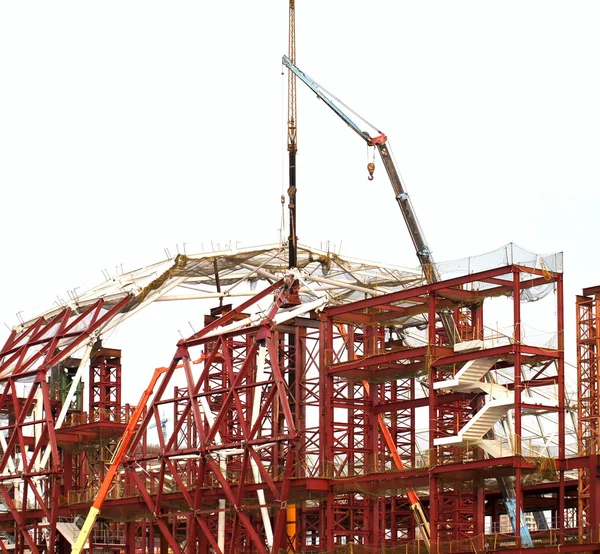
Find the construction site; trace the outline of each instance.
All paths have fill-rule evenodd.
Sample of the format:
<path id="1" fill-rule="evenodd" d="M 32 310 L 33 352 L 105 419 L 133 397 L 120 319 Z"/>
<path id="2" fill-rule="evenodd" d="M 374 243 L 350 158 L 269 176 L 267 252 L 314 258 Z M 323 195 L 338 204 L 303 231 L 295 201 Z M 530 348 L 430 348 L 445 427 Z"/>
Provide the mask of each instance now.
<path id="1" fill-rule="evenodd" d="M 565 297 L 562 252 L 534 253 L 512 243 L 454 261 L 435 262 L 385 136 L 296 66 L 295 0 L 289 0 L 288 52 L 281 60 L 287 83 L 287 194 L 285 204 L 287 239 L 279 243 L 190 254 L 184 252 L 133 271 L 119 273 L 45 311 L 15 324 L 0 351 L 0 551 L 6 554 L 400 554 L 600 552 L 599 436 L 600 432 L 600 287 L 591 282 L 576 298 Z M 374 153 L 364 177 L 373 181 L 377 153 L 378 180 L 391 185 L 401 227 L 410 237 L 416 256 L 414 268 L 380 264 L 299 243 L 297 204 L 297 87 L 307 87 L 328 113 Z M 123 323 L 139 319 L 155 302 L 185 302 L 204 321 L 173 345 L 171 363 L 136 372 L 138 403 L 124 402 L 127 348 L 112 332 Z M 576 313 L 576 370 L 565 364 L 566 305 Z"/>

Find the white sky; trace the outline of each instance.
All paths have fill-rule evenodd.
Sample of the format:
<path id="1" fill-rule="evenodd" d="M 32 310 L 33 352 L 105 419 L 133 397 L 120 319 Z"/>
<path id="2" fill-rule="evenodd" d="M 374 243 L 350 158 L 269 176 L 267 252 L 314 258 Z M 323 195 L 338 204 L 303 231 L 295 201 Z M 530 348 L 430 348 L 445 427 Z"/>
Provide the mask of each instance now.
<path id="1" fill-rule="evenodd" d="M 103 270 L 122 266 L 126 271 L 165 258 L 164 249 L 186 248 L 188 253 L 236 242 L 245 246 L 279 241 L 280 197 L 286 186 L 286 75 L 282 76 L 281 56 L 287 52 L 287 0 L 174 1 L 20 2 L 0 1 L 0 182 L 3 194 L 1 225 L 4 260 L 0 293 L 1 322 L 15 324 L 17 311 L 46 304 L 85 282 L 101 282 Z M 574 329 L 574 296 L 584 287 L 600 284 L 600 258 L 594 248 L 599 231 L 600 74 L 598 70 L 600 4 L 596 1 L 503 1 L 297 0 L 297 65 L 388 135 L 400 170 L 437 261 L 486 252 L 511 241 L 538 253 L 565 251 L 567 330 Z M 414 267 L 417 262 L 381 162 L 373 182 L 366 180 L 366 145 L 298 82 L 298 235 L 305 245 L 342 244 L 342 254 Z M 169 321 L 169 345 L 179 338 Z M 168 320 L 156 315 L 156 326 Z"/>

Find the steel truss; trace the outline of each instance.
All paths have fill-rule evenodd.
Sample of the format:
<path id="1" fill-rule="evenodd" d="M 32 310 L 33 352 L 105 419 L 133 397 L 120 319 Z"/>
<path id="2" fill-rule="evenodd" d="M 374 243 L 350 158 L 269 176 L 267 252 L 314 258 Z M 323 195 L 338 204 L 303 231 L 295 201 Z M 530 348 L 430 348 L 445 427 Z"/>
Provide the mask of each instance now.
<path id="1" fill-rule="evenodd" d="M 568 471 L 590 466 L 587 458 L 567 459 L 565 447 L 562 274 L 538 267 L 511 264 L 426 285 L 413 281 L 401 286 L 390 281 L 384 295 L 367 279 L 348 288 L 364 298 L 332 302 L 330 292 L 342 299 L 342 275 L 296 271 L 282 275 L 262 260 L 237 280 L 260 274 L 271 282 L 235 307 L 221 304 L 204 319 L 204 328 L 178 343 L 172 362 L 157 387 L 96 525 L 106 539 L 93 538 L 94 548 L 104 552 L 225 553 L 318 552 L 335 549 L 425 548 L 406 495 L 417 494 L 428 515 L 433 552 L 469 551 L 490 541 L 486 521 L 497 527 L 505 510 L 496 480 L 514 477 L 516 529 L 525 513 L 551 512 L 557 533 L 535 539 L 570 549 L 569 533 L 579 533 L 579 541 L 593 535 L 569 528 L 577 488 Z M 191 276 L 177 270 L 132 294 L 115 291 L 111 305 L 86 300 L 86 308 L 67 309 L 15 332 L 2 351 L 0 416 L 4 418 L 0 436 L 0 526 L 5 531 L 4 551 L 11 536 L 17 552 L 70 552 L 66 531 L 56 531 L 61 519 L 85 514 L 107 460 L 97 451 L 100 435 L 113 445 L 129 409 L 120 405 L 120 357 L 96 341 L 113 320 L 139 308 L 152 295 L 168 294 L 190 279 L 206 279 L 198 265 Z M 556 346 L 530 344 L 523 334 L 522 301 L 527 291 L 554 288 Z M 69 393 L 58 402 L 46 375 L 84 344 L 88 345 L 69 375 Z M 511 332 L 502 336 L 489 335 L 488 306 L 501 298 L 510 304 Z M 439 313 L 451 314 L 465 341 L 455 348 L 446 345 Z M 478 390 L 460 380 L 467 364 L 476 365 L 487 359 L 489 380 L 480 375 Z M 88 416 L 74 400 L 83 367 L 89 367 Z M 476 436 L 467 433 L 500 404 L 506 412 Z M 529 432 L 542 417 L 554 424 L 552 432 L 542 428 L 540 437 Z M 507 531 L 504 545 L 519 544 L 519 532 Z M 219 298 L 226 283 L 217 263 Z M 168 430 L 160 424 L 167 413 L 172 424 Z M 551 450 L 555 461 L 549 470 L 546 463 Z M 388 434 L 397 450 L 390 452 Z"/>
<path id="2" fill-rule="evenodd" d="M 579 455 L 587 461 L 579 470 L 578 503 L 578 526 L 581 534 L 588 534 L 598 530 L 600 525 L 600 515 L 598 489 L 600 477 L 598 470 L 598 456 L 600 452 L 598 442 L 600 431 L 600 403 L 599 399 L 600 367 L 598 357 L 600 353 L 600 335 L 597 330 L 600 323 L 600 299 L 598 287 L 583 290 L 583 295 L 576 297 L 577 337 L 578 434 Z"/>

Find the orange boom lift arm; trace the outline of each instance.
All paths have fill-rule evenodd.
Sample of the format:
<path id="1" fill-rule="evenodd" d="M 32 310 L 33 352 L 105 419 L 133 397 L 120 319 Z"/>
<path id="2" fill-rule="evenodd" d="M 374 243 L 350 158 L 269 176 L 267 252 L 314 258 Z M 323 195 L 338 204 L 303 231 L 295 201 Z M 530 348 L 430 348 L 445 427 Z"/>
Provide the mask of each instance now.
<path id="1" fill-rule="evenodd" d="M 103 481 L 93 504 L 88 514 L 75 544 L 72 550 L 72 554 L 80 554 L 85 548 L 94 525 L 110 489 L 113 480 L 116 475 L 122 460 L 135 434 L 138 423 L 143 413 L 159 379 L 170 368 L 164 367 L 160 367 L 155 370 L 147 389 L 143 393 L 138 404 L 131 417 L 113 456 L 109 469 Z"/>

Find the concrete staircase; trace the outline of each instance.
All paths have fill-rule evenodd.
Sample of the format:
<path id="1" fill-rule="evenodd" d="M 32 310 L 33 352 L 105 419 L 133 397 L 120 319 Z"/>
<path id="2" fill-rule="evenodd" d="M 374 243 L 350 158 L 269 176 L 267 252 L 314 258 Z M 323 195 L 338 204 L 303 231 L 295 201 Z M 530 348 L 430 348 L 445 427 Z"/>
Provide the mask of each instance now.
<path id="1" fill-rule="evenodd" d="M 492 400 L 484 405 L 475 415 L 459 432 L 456 436 L 435 439 L 434 443 L 436 446 L 450 444 L 456 444 L 466 442 L 474 443 L 481 441 L 484 435 L 501 419 L 506 415 L 507 411 L 514 407 L 514 398 L 510 397 L 509 398 L 497 400 Z"/>
<path id="2" fill-rule="evenodd" d="M 484 357 L 468 361 L 458 372 L 453 379 L 434 383 L 434 389 L 461 392 L 473 391 L 484 392 L 488 395 L 489 400 L 455 436 L 438 438 L 433 441 L 436 446 L 452 444 L 459 444 L 465 442 L 475 443 L 483 440 L 486 433 L 514 407 L 514 392 L 501 385 L 487 382 L 481 380 L 499 360 L 493 357 Z"/>
<path id="3" fill-rule="evenodd" d="M 0 540 L 3 544 L 3 548 L 9 551 L 15 550 L 15 544 L 14 537 L 11 535 L 7 534 L 3 534 L 1 535 L 0 536 Z"/>
<path id="4" fill-rule="evenodd" d="M 514 407 L 514 392 L 504 386 L 481 380 L 486 374 L 499 360 L 491 356 L 468 361 L 451 380 L 434 383 L 434 389 L 458 392 L 465 392 L 469 391 L 486 393 L 488 400 L 482 407 L 455 436 L 437 438 L 433 440 L 436 446 L 454 444 L 461 444 L 467 442 L 478 445 L 491 457 L 497 458 L 513 454 L 510 448 L 504 448 L 495 441 L 482 438 Z M 514 530 L 516 530 L 516 495 L 512 478 L 498 478 L 506 508 Z M 533 547 L 533 542 L 524 515 L 521 509 L 520 514 L 520 527 L 519 534 L 522 538 L 524 547 Z"/>
<path id="5" fill-rule="evenodd" d="M 491 357 L 486 357 L 468 361 L 451 380 L 442 381 L 434 383 L 434 388 L 440 390 L 444 390 L 463 391 L 472 389 L 474 385 L 478 385 L 481 379 L 494 365 L 499 360 Z"/>
<path id="6" fill-rule="evenodd" d="M 483 439 L 476 444 L 482 449 L 492 458 L 498 458 L 513 455 L 513 451 L 511 447 L 507 445 L 500 445 L 497 441 L 493 440 L 487 440 Z"/>
<path id="7" fill-rule="evenodd" d="M 75 522 L 69 522 L 59 521 L 56 525 L 56 529 L 73 547 L 80 533 L 80 529 Z M 84 547 L 89 550 L 89 540 Z"/>

